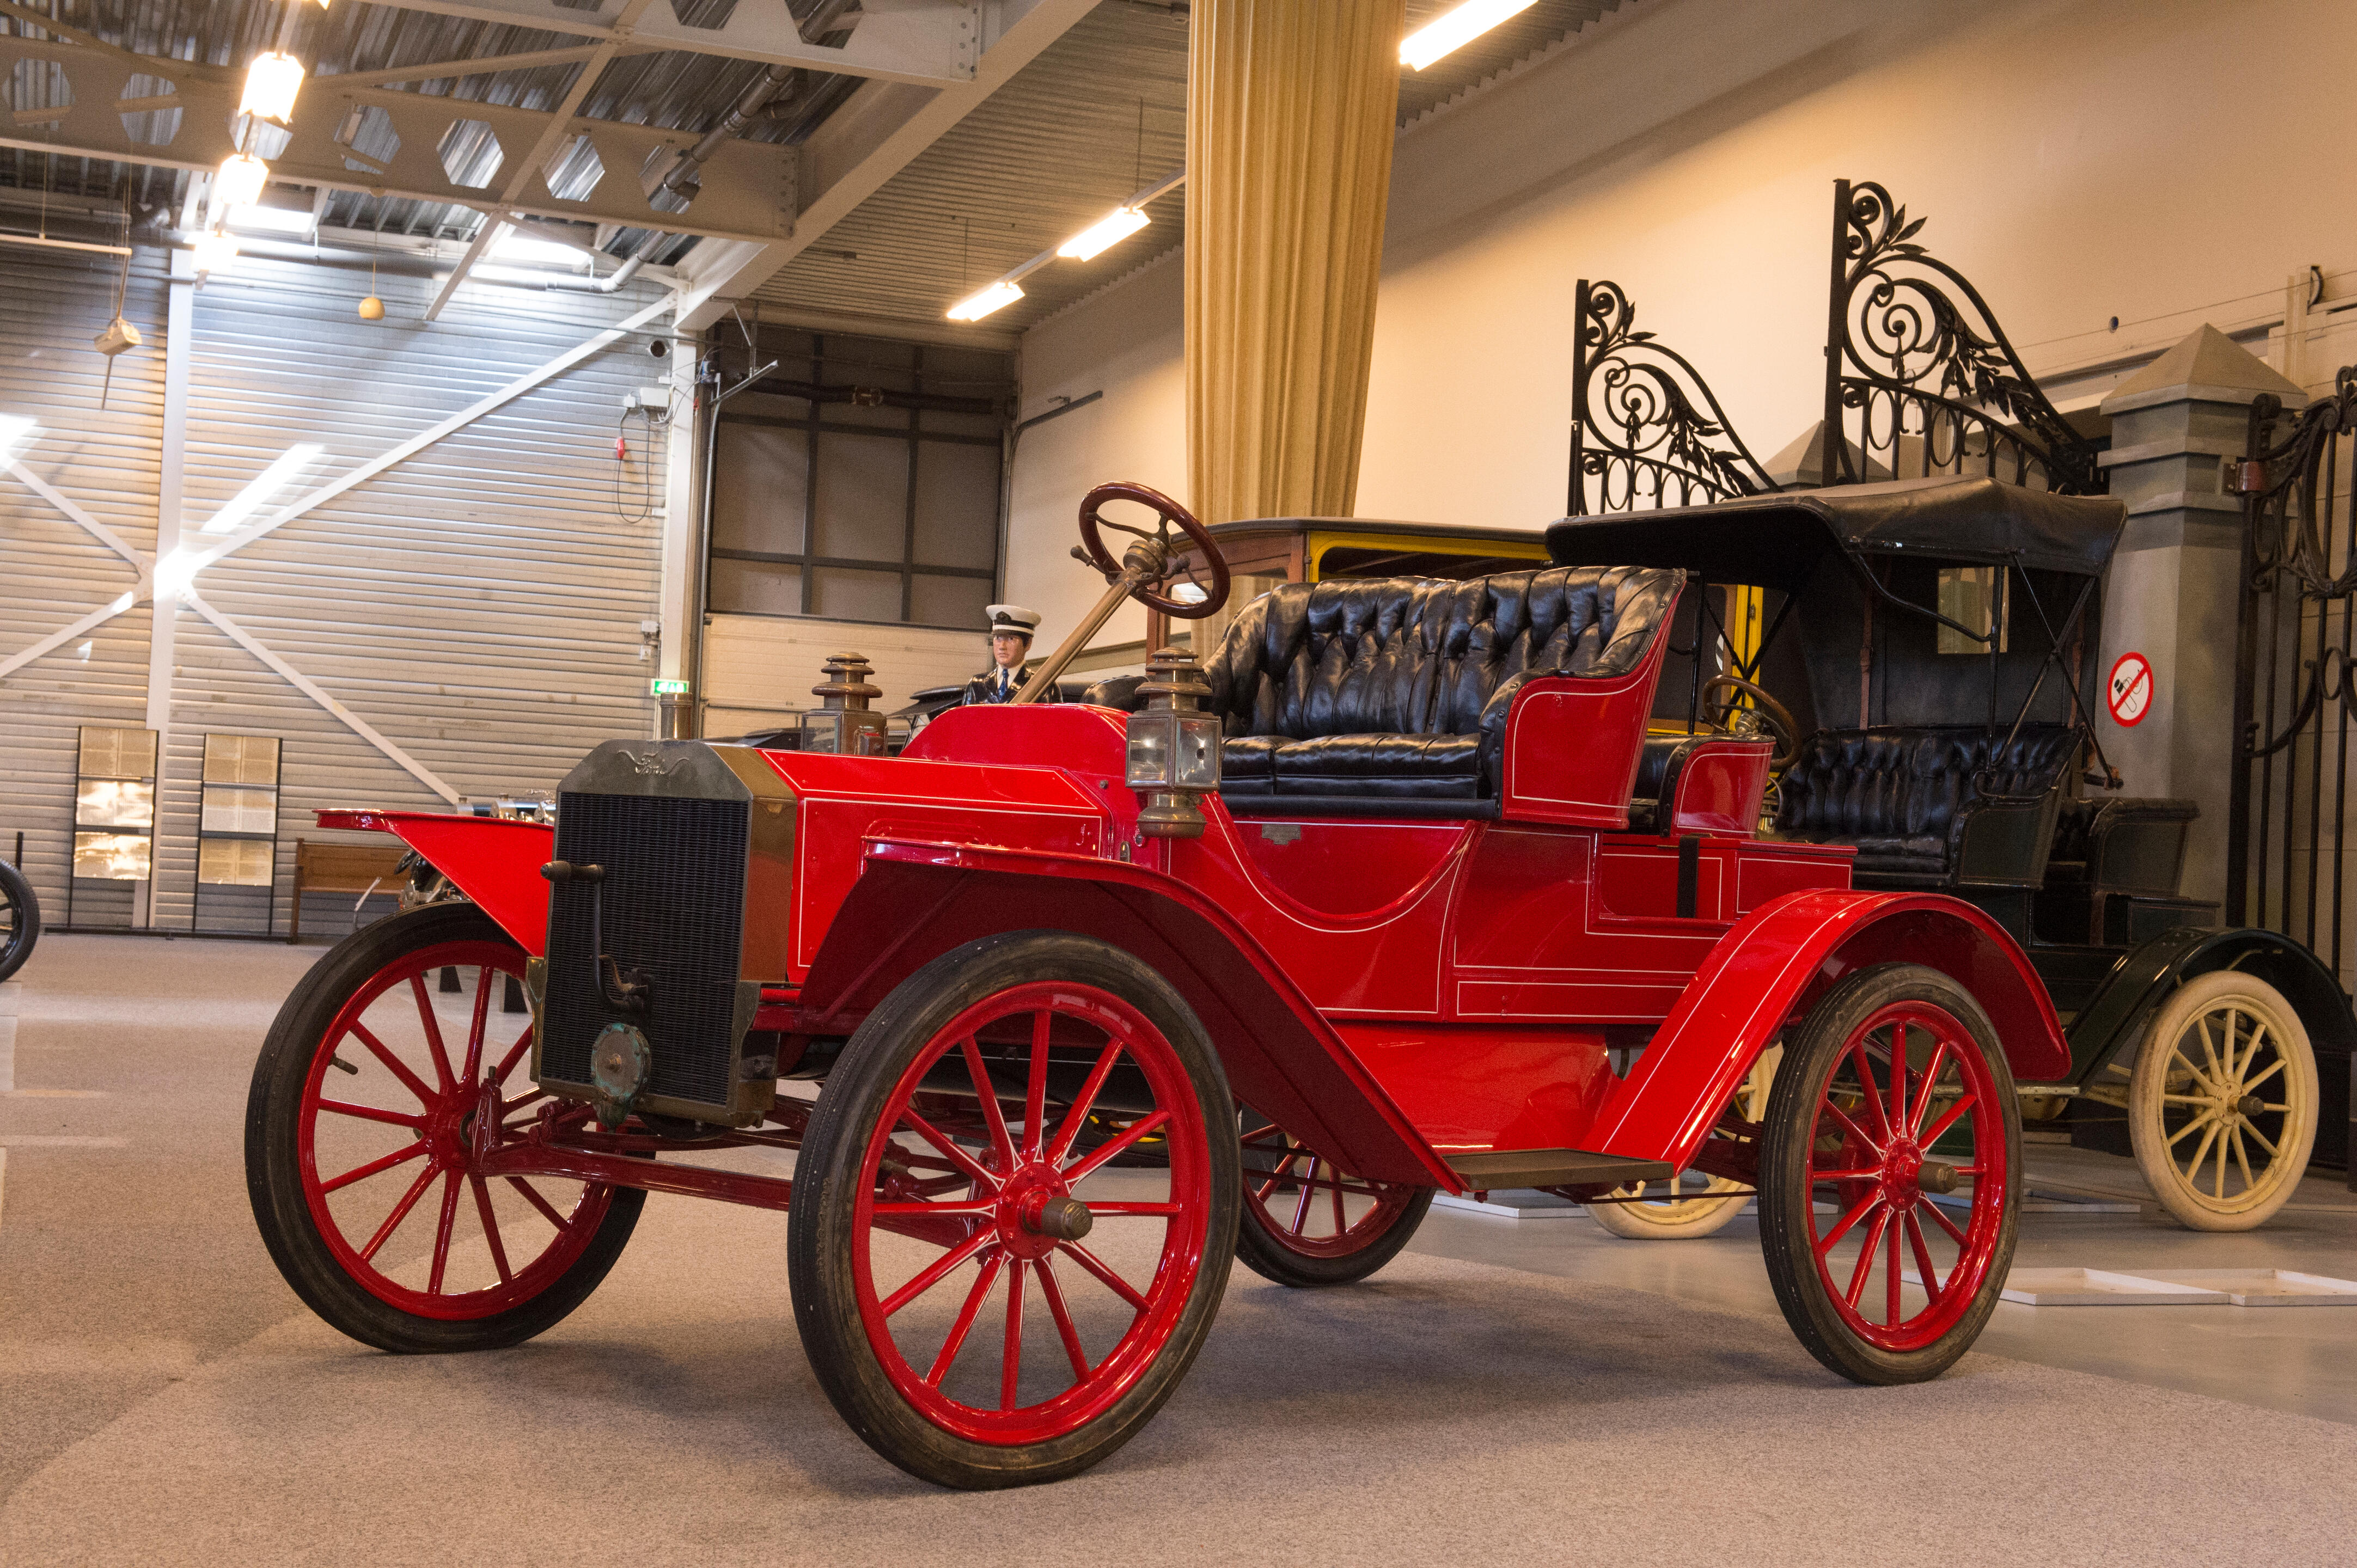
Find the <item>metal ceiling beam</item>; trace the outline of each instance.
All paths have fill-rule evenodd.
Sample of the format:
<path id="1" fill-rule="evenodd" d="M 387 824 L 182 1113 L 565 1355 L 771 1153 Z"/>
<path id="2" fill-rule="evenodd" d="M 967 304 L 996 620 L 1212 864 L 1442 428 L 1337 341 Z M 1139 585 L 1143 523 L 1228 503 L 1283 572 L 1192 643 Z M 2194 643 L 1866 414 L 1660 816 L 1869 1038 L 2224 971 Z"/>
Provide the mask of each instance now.
<path id="1" fill-rule="evenodd" d="M 1089 13 L 1097 0 L 995 0 L 983 9 L 982 48 L 972 81 L 931 92 L 891 81 L 869 81 L 822 124 L 804 145 L 793 219 L 786 237 L 766 242 L 699 245 L 678 264 L 689 285 L 681 304 L 680 327 L 684 332 L 707 326 L 819 239 Z"/>
<path id="2" fill-rule="evenodd" d="M 457 59 L 379 70 L 346 72 L 314 80 L 346 87 L 376 86 L 393 82 L 453 80 L 473 75 L 533 69 L 590 59 L 601 46 L 587 44 L 567 48 L 468 59 Z M 634 46 L 615 48 L 614 55 L 657 52 L 655 46 Z"/>
<path id="3" fill-rule="evenodd" d="M 703 190 L 683 214 L 651 207 L 635 176 L 656 150 L 693 145 L 697 133 L 578 117 L 381 87 L 345 85 L 341 78 L 326 76 L 307 84 L 298 103 L 286 149 L 271 162 L 274 177 L 285 182 L 470 208 L 705 236 L 770 241 L 790 231 L 801 156 L 790 146 L 731 140 L 702 166 Z M 65 69 L 73 101 L 63 108 L 31 112 L 39 127 L 0 125 L 0 146 L 210 173 L 234 149 L 231 135 L 240 83 L 233 76 L 173 60 L 23 38 L 0 38 L 0 73 L 24 59 L 54 61 Z M 464 119 L 488 124 L 501 146 L 503 188 L 459 186 L 451 179 L 437 149 L 451 125 Z M 176 82 L 176 92 L 134 102 L 183 110 L 177 130 L 164 145 L 135 141 L 116 103 L 133 70 Z M 547 153 L 576 134 L 587 137 L 606 173 L 592 191 L 578 200 L 560 200 L 544 184 Z M 399 141 L 395 152 L 381 164 L 358 156 L 338 135 L 358 111 L 381 110 Z"/>
<path id="4" fill-rule="evenodd" d="M 742 0 L 716 27 L 682 24 L 669 5 L 628 28 L 616 17 L 600 17 L 600 7 L 576 9 L 546 0 L 379 0 L 392 7 L 475 19 L 592 38 L 618 38 L 668 49 L 805 67 L 821 71 L 942 87 L 961 86 L 974 78 L 990 5 L 954 0 L 866 0 L 847 44 L 838 48 L 805 42 L 782 0 Z"/>
<path id="5" fill-rule="evenodd" d="M 501 195 L 501 206 L 513 202 L 537 183 L 545 191 L 543 175 L 558 145 L 571 135 L 570 128 L 580 104 L 653 0 L 627 0 L 607 41 L 595 46 L 525 156 L 512 166 L 512 175 Z M 421 315 L 425 321 L 436 320 L 473 267 L 511 227 L 504 219 L 487 216 L 450 274 Z"/>

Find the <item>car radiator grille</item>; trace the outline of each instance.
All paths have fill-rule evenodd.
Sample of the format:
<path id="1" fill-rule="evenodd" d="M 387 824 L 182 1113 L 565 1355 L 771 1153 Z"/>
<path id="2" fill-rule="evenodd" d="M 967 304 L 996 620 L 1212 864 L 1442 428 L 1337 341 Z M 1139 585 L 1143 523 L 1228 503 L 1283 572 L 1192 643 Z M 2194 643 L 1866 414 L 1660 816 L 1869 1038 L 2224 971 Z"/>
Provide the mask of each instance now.
<path id="1" fill-rule="evenodd" d="M 551 908 L 541 1051 L 541 1078 L 576 1084 L 589 1082 L 591 1048 L 599 1031 L 610 1021 L 636 1022 L 646 1033 L 654 1055 L 651 1094 L 718 1105 L 730 1101 L 733 1012 L 739 972 L 749 806 L 740 801 L 563 792 L 559 800 L 556 858 L 606 868 L 602 884 L 556 884 Z M 642 969 L 651 981 L 651 1009 L 643 1019 L 610 1005 L 600 990 L 592 940 L 593 900 L 601 897 L 603 949 L 623 970 Z"/>

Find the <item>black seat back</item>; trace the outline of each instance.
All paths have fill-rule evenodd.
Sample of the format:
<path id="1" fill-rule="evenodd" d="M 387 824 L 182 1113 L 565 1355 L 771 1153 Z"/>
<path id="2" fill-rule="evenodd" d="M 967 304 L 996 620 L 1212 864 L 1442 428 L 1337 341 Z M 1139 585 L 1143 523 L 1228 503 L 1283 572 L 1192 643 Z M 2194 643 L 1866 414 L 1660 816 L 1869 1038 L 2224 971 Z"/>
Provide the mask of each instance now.
<path id="1" fill-rule="evenodd" d="M 2082 744 L 2075 726 L 2025 724 L 2012 739 L 1980 726 L 1892 726 L 1818 732 L 1808 737 L 1779 785 L 1778 832 L 1808 841 L 1855 843 L 1860 874 L 1942 884 L 1963 880 L 2036 886 L 2042 877 L 2060 797 L 2055 788 Z M 1967 830 L 1981 822 L 1975 852 L 1967 857 Z M 2038 819 L 2013 824 L 2011 816 L 2025 811 Z"/>
<path id="2" fill-rule="evenodd" d="M 1472 735 L 1480 732 L 1483 709 L 1503 682 L 1529 671 L 1605 677 L 1633 670 L 1675 596 L 1678 574 L 1642 567 L 1554 567 L 1457 581 L 1410 578 L 1353 579 L 1283 585 L 1247 605 L 1208 662 L 1213 702 L 1230 736 L 1267 736 L 1297 740 L 1337 735 Z"/>

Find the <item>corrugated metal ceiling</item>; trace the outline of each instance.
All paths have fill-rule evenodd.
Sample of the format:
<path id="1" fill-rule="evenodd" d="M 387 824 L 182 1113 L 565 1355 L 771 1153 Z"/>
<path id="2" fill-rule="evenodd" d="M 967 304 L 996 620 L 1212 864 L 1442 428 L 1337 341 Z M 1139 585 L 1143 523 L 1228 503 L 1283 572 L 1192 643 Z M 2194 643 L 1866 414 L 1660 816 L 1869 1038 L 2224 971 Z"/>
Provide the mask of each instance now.
<path id="1" fill-rule="evenodd" d="M 933 323 L 963 294 L 1073 233 L 1131 193 L 1183 164 L 1189 5 L 1182 0 L 1104 0 L 1096 10 L 760 288 L 759 300 L 792 308 Z M 578 36 L 345 0 L 325 12 L 303 5 L 296 48 L 319 76 L 577 46 Z M 233 67 L 274 44 L 283 0 L 41 0 L 61 21 L 134 52 Z M 589 117 L 701 131 L 716 120 L 762 69 L 753 62 L 702 54 L 660 51 L 611 62 L 581 106 Z M 1544 51 L 1630 0 L 1538 0 L 1526 10 L 1422 72 L 1403 72 L 1398 113 L 1403 124 Z M 989 318 L 991 328 L 1017 331 L 1172 247 L 1184 236 L 1184 188 L 1148 207 L 1153 227 L 1088 263 L 1056 263 L 1025 280 L 1026 298 Z M 177 171 L 0 148 L 0 185 L 157 209 L 180 199 L 188 177 Z M 338 191 L 322 215 L 331 227 L 464 236 L 478 221 L 467 208 Z M 567 63 L 406 85 L 408 91 L 544 110 L 560 101 L 581 66 Z M 859 85 L 853 76 L 821 76 L 787 117 L 757 123 L 754 140 L 801 140 Z M 1407 0 L 1411 31 L 1457 0 Z M 21 34 L 35 25 L 8 16 L 0 28 Z M 618 252 L 636 243 L 630 232 L 608 237 Z M 797 15 L 816 0 L 791 0 Z"/>
<path id="2" fill-rule="evenodd" d="M 1189 6 L 1153 0 L 1107 0 L 1031 65 L 756 292 L 762 304 L 797 310 L 939 322 L 949 304 L 1095 220 L 1131 193 L 1184 164 Z M 1420 72 L 1402 71 L 1400 124 L 1474 89 L 1620 8 L 1627 0 L 1539 0 L 1527 10 Z M 989 328 L 1017 332 L 1174 247 L 1184 237 L 1184 187 L 1148 206 L 1151 227 L 1088 263 L 1056 262 L 1022 280 L 1026 297 L 986 318 Z M 1458 0 L 1408 0 L 1410 30 L 1453 6 Z"/>

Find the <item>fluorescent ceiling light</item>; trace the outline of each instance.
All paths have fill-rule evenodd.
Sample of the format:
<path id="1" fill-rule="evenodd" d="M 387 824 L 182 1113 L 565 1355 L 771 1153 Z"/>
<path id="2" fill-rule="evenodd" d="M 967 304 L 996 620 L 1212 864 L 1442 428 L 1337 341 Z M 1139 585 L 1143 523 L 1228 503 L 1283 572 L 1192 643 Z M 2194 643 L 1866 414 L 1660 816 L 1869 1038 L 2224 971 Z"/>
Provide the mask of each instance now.
<path id="1" fill-rule="evenodd" d="M 12 461 L 38 434 L 40 427 L 33 418 L 27 416 L 0 416 L 0 463 Z"/>
<path id="2" fill-rule="evenodd" d="M 274 51 L 259 54 L 249 65 L 238 113 L 284 124 L 290 120 L 306 74 L 301 62 L 290 54 Z"/>
<path id="3" fill-rule="evenodd" d="M 965 321 L 977 320 L 1024 296 L 1024 291 L 1014 283 L 1001 279 L 951 306 L 947 313 L 948 319 Z"/>
<path id="4" fill-rule="evenodd" d="M 1105 218 L 1065 242 L 1056 252 L 1060 257 L 1085 261 L 1091 259 L 1122 239 L 1148 224 L 1149 220 L 1144 212 L 1136 208 L 1125 206 L 1117 208 Z"/>
<path id="5" fill-rule="evenodd" d="M 304 235 L 309 233 L 314 224 L 310 210 L 248 204 L 236 208 L 229 212 L 225 222 L 231 228 L 285 235 Z"/>
<path id="6" fill-rule="evenodd" d="M 300 476 L 301 471 L 324 453 L 322 445 L 303 442 L 289 447 L 202 524 L 201 532 L 218 534 L 232 531 Z"/>
<path id="7" fill-rule="evenodd" d="M 269 166 L 260 158 L 249 153 L 236 153 L 224 159 L 215 177 L 213 196 L 223 209 L 254 204 L 261 196 L 269 177 Z"/>
<path id="8" fill-rule="evenodd" d="M 1404 39 L 1399 55 L 1403 63 L 1418 71 L 1528 7 L 1534 0 L 1467 0 Z"/>
<path id="9" fill-rule="evenodd" d="M 530 237 L 510 230 L 489 248 L 489 255 L 502 261 L 560 266 L 577 271 L 590 263 L 590 258 L 577 248 L 550 241 Z"/>
<path id="10" fill-rule="evenodd" d="M 201 274 L 230 271 L 238 252 L 238 244 L 233 237 L 219 231 L 208 231 L 196 236 L 191 242 L 192 260 L 196 271 Z"/>

